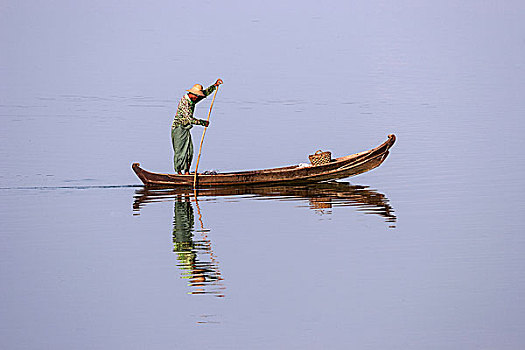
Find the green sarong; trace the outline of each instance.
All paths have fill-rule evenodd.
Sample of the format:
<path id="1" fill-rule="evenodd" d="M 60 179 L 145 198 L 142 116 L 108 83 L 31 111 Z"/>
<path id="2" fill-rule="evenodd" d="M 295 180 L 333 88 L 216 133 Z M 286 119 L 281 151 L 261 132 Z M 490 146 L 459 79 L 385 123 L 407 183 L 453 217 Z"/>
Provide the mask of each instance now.
<path id="1" fill-rule="evenodd" d="M 193 125 L 189 124 L 190 125 L 181 125 L 176 127 L 172 127 L 171 132 L 172 142 L 174 153 L 174 169 L 176 173 L 181 172 L 185 172 L 189 171 L 192 162 L 193 156 L 193 144 L 190 131 Z"/>

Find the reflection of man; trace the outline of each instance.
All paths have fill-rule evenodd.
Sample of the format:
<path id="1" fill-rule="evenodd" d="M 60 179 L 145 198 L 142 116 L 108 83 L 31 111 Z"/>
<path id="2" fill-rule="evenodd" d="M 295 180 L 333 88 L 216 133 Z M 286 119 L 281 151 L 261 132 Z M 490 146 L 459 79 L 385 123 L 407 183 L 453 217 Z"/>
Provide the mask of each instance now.
<path id="1" fill-rule="evenodd" d="M 184 197 L 184 202 L 180 196 L 178 196 L 174 204 L 173 236 L 174 252 L 178 253 L 178 259 L 181 264 L 181 268 L 190 270 L 195 263 L 196 255 L 193 250 L 194 246 L 193 237 L 194 217 L 193 208 L 187 196 Z"/>
<path id="2" fill-rule="evenodd" d="M 178 195 L 174 204 L 173 234 L 174 252 L 177 253 L 177 258 L 179 262 L 178 266 L 185 271 L 182 275 L 182 278 L 189 279 L 190 286 L 199 288 L 192 291 L 191 294 L 197 294 L 210 293 L 220 297 L 224 296 L 216 286 L 210 289 L 211 285 L 221 280 L 220 273 L 213 259 L 213 253 L 211 249 L 211 242 L 207 239 L 195 241 L 193 233 L 194 231 L 194 213 L 192 204 L 188 196 L 183 197 Z M 200 261 L 196 258 L 198 253 L 202 256 L 210 255 L 211 261 Z"/>

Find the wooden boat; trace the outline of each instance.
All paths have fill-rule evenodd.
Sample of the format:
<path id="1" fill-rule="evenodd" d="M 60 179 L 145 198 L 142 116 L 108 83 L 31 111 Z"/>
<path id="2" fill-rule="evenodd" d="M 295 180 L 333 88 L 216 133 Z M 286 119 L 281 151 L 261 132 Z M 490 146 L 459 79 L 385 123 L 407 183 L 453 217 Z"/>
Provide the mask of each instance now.
<path id="1" fill-rule="evenodd" d="M 304 166 L 296 165 L 278 168 L 214 174 L 197 174 L 198 187 L 235 186 L 248 185 L 304 184 L 345 178 L 363 173 L 378 167 L 386 158 L 396 139 L 392 133 L 384 143 L 370 150 L 334 159 L 330 162 L 322 165 L 312 166 Z M 184 175 L 155 173 L 142 169 L 139 163 L 133 163 L 132 168 L 145 186 L 162 187 L 186 187 L 193 186 L 194 174 Z"/>

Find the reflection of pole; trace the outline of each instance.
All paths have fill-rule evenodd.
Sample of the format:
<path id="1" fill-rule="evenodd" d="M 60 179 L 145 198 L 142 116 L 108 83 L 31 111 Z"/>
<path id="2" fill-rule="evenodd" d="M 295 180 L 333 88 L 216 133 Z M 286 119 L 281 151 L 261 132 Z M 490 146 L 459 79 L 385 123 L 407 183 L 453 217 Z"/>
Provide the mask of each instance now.
<path id="1" fill-rule="evenodd" d="M 196 188 L 194 188 L 194 196 L 197 209 L 198 213 L 199 223 L 200 221 L 201 230 L 204 230 L 204 226 L 203 224 L 202 217 L 198 200 L 198 197 Z"/>
<path id="2" fill-rule="evenodd" d="M 216 268 L 217 280 L 222 281 L 223 279 L 220 271 L 218 262 L 212 248 L 211 241 L 208 237 L 208 230 L 204 229 L 203 221 L 202 220 L 202 216 L 198 200 L 197 191 L 194 187 L 194 196 L 197 209 L 199 223 L 200 223 L 203 240 L 209 250 L 210 254 L 210 259 L 212 263 Z M 224 297 L 224 294 L 217 294 L 216 297 Z M 224 289 L 219 281 L 219 289 Z"/>

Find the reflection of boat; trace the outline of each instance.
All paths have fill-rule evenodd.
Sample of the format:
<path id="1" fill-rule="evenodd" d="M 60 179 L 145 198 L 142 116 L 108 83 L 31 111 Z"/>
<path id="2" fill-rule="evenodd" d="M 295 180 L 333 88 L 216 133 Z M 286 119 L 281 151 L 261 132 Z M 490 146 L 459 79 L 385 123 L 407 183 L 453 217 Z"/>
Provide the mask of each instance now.
<path id="1" fill-rule="evenodd" d="M 134 213 L 138 215 L 142 207 L 155 202 L 174 202 L 173 231 L 173 250 L 177 257 L 177 265 L 181 272 L 181 277 L 187 280 L 190 290 L 189 294 L 204 294 L 225 297 L 225 286 L 217 258 L 214 253 L 211 240 L 208 236 L 209 232 L 204 226 L 199 205 L 200 201 L 213 201 L 220 197 L 241 198 L 265 200 L 282 200 L 299 202 L 307 202 L 309 208 L 320 213 L 325 213 L 329 209 L 339 206 L 351 206 L 366 214 L 376 214 L 383 217 L 392 227 L 396 221 L 396 216 L 385 195 L 365 186 L 354 185 L 344 182 L 326 182 L 304 185 L 263 187 L 259 186 L 245 186 L 206 188 L 194 190 L 186 188 L 164 189 L 145 187 L 136 190 L 133 205 Z M 200 228 L 196 231 L 195 226 L 194 204 L 196 206 Z"/>
<path id="2" fill-rule="evenodd" d="M 328 209 L 339 206 L 349 206 L 358 207 L 363 213 L 380 215 L 388 222 L 394 223 L 397 219 L 385 195 L 369 188 L 366 186 L 354 185 L 344 182 L 326 182 L 305 185 L 283 186 L 270 186 L 266 187 L 254 186 L 220 187 L 199 189 L 195 192 L 188 188 L 165 189 L 156 189 L 145 187 L 141 188 L 136 191 L 133 207 L 137 215 L 141 208 L 148 203 L 163 201 L 172 201 L 183 195 L 188 197 L 199 196 L 215 197 L 228 196 L 253 196 L 257 199 L 271 198 L 302 201 L 307 200 L 311 209 L 318 210 Z"/>
<path id="3" fill-rule="evenodd" d="M 388 140 L 379 146 L 370 150 L 347 156 L 337 158 L 326 164 L 314 166 L 303 166 L 297 165 L 279 168 L 214 174 L 198 174 L 198 183 L 200 187 L 211 186 L 230 186 L 264 184 L 287 184 L 308 183 L 340 179 L 360 174 L 378 167 L 387 157 L 390 149 L 395 142 L 395 135 L 388 135 Z M 150 186 L 170 187 L 187 186 L 193 186 L 194 175 L 163 174 L 150 172 L 141 168 L 139 163 L 135 163 L 131 166 L 137 175 L 145 185 Z"/>

